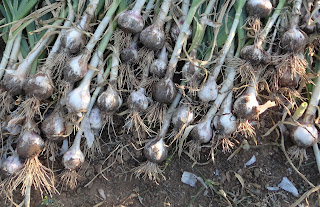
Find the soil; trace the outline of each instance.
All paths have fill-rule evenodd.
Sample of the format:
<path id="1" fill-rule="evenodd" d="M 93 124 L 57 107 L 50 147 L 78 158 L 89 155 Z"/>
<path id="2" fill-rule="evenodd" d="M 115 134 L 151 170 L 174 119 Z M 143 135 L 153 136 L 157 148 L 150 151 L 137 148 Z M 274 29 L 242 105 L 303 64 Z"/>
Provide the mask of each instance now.
<path id="1" fill-rule="evenodd" d="M 265 138 L 260 137 L 272 126 L 270 117 L 274 114 L 267 111 L 260 121 L 260 127 L 257 136 L 257 145 L 249 138 L 250 149 L 246 150 L 239 148 L 241 137 L 236 138 L 235 145 L 231 153 L 223 153 L 220 145 L 216 151 L 213 161 L 209 150 L 202 150 L 201 155 L 201 162 L 194 165 L 192 159 L 185 153 L 179 158 L 172 145 L 169 152 L 169 158 L 165 164 L 166 168 L 162 177 L 158 182 L 136 178 L 131 170 L 145 160 L 141 151 L 135 150 L 132 146 L 118 143 L 113 145 L 104 144 L 102 149 L 103 154 L 85 163 L 79 171 L 78 185 L 74 190 L 66 189 L 60 182 L 57 188 L 60 193 L 51 197 L 41 198 L 39 194 L 33 189 L 31 205 L 35 207 L 46 206 L 86 207 L 97 206 L 116 206 L 120 207 L 130 206 L 139 207 L 152 206 L 156 207 L 165 206 L 174 206 L 178 207 L 193 206 L 289 206 L 299 198 L 283 190 L 270 191 L 265 187 L 276 187 L 281 181 L 283 177 L 287 177 L 299 191 L 299 197 L 312 187 L 302 179 L 287 161 L 280 147 L 274 144 L 281 142 L 275 131 Z M 306 149 L 310 159 L 302 163 L 299 170 L 311 182 L 316 186 L 320 181 L 312 149 Z M 202 178 L 206 184 L 205 188 L 200 181 L 193 187 L 181 182 L 181 177 L 184 171 L 190 172 Z M 313 206 L 319 206 L 318 193 L 313 193 L 307 200 L 303 200 L 303 204 Z M 19 204 L 23 198 L 17 190 L 13 200 Z M 256 156 L 256 162 L 249 166 L 245 167 L 245 163 L 250 160 L 252 156 Z M 62 165 L 53 167 L 56 175 L 62 172 Z M 117 147 L 124 149 L 116 156 L 112 151 Z M 117 140 L 127 140 L 126 143 L 130 143 L 131 136 L 127 136 Z M 285 139 L 286 148 L 292 146 L 292 141 Z M 227 159 L 235 150 L 239 151 L 231 160 Z M 101 140 L 109 143 L 109 137 L 104 135 Z M 116 126 L 118 130 L 122 120 L 116 118 L 115 122 L 120 124 Z M 9 206 L 1 199 L 0 206 Z M 60 157 L 56 163 L 61 163 Z M 298 167 L 298 162 L 293 163 Z M 103 169 L 103 173 L 97 175 Z M 130 156 L 129 151 L 135 158 Z"/>

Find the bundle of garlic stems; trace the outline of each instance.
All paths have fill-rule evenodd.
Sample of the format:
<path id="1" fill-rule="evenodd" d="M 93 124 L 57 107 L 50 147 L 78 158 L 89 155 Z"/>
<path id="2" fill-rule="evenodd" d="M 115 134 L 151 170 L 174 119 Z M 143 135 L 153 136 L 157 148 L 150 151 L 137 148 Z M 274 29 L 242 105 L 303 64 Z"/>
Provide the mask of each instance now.
<path id="1" fill-rule="evenodd" d="M 16 38 L 20 38 L 21 34 L 18 31 L 25 27 L 27 25 L 22 25 L 18 28 L 13 29 L 11 24 L 8 29 L 9 31 L 8 38 L 6 44 L 5 49 L 3 53 L 0 65 L 0 80 L 1 80 L 4 73 L 9 60 L 10 54 L 12 53 L 16 53 L 13 51 L 17 51 L 19 46 L 16 44 L 14 44 Z M 37 2 L 36 0 L 31 0 L 33 1 L 24 1 L 24 5 L 22 2 L 17 9 L 14 15 L 13 13 L 12 19 L 8 18 L 10 17 L 8 15 L 6 19 L 8 23 L 21 20 L 22 19 L 28 15 Z M 30 21 L 29 24 L 31 23 Z"/>
<path id="2" fill-rule="evenodd" d="M 245 3 L 245 1 L 240 0 L 235 2 L 236 14 L 231 28 L 227 39 L 218 58 L 218 61 L 213 71 L 209 76 L 208 79 L 201 90 L 198 92 L 198 96 L 201 101 L 205 102 L 214 101 L 217 97 L 217 87 L 216 80 L 220 73 L 220 71 L 224 63 L 226 57 L 229 51 L 229 49 L 236 33 L 243 7 L 244 7 Z"/>
<path id="3" fill-rule="evenodd" d="M 80 80 L 84 77 L 88 70 L 87 65 L 92 53 L 95 46 L 100 39 L 112 17 L 120 2 L 120 0 L 117 0 L 112 3 L 109 8 L 107 12 L 102 20 L 99 24 L 94 33 L 91 37 L 89 41 L 81 52 L 81 53 L 74 57 L 70 59 L 64 68 L 63 72 L 64 77 L 62 78 L 67 82 L 67 88 L 71 89 L 68 86 L 72 85 L 76 82 Z M 74 111 L 72 107 L 70 107 L 70 110 L 74 113 L 80 115 L 79 111 Z M 65 89 L 62 89 L 63 93 L 65 93 Z"/>
<path id="4" fill-rule="evenodd" d="M 53 23 L 52 28 L 49 28 L 42 38 L 38 41 L 34 48 L 28 55 L 19 65 L 16 69 L 11 69 L 7 70 L 3 79 L 3 86 L 7 93 L 7 97 L 5 97 L 5 99 L 10 97 L 8 96 L 10 96 L 14 97 L 21 94 L 27 81 L 27 77 L 33 63 L 43 50 L 48 42 L 52 39 L 51 36 L 56 29 L 56 26 L 58 26 L 64 21 L 59 19 Z M 27 116 L 28 118 L 32 118 L 33 116 L 33 110 L 29 108 L 25 107 L 26 111 L 25 109 L 21 114 L 21 116 Z M 66 12 L 63 8 L 60 14 L 60 17 L 64 17 L 66 16 Z"/>
<path id="5" fill-rule="evenodd" d="M 0 65 L 0 99 L 1 141 L 4 142 L 1 164 L 1 168 L 10 179 L 3 180 L 10 184 L 8 189 L 9 195 L 22 184 L 22 193 L 25 197 L 25 205 L 30 206 L 31 187 L 51 195 L 56 192 L 53 179 L 53 173 L 41 163 L 43 157 L 40 153 L 44 147 L 51 153 L 59 151 L 56 144 L 63 140 L 63 146 L 59 155 L 63 155 L 62 161 L 65 169 L 61 175 L 61 181 L 72 189 L 77 186 L 78 170 L 88 157 L 94 160 L 97 151 L 104 155 L 99 139 L 109 143 L 123 141 L 122 133 L 133 134 L 132 138 L 124 141 L 143 146 L 143 154 L 147 161 L 135 168 L 135 175 L 159 182 L 164 170 L 160 165 L 167 159 L 171 144 L 178 140 L 182 150 L 188 149 L 187 154 L 194 160 L 200 160 L 206 142 L 222 144 L 224 151 L 236 146 L 226 139 L 238 136 L 255 136 L 255 129 L 252 124 L 259 119 L 259 115 L 276 104 L 270 95 L 263 105 L 257 97 L 260 78 L 265 78 L 268 85 L 270 77 L 262 76 L 270 68 L 275 68 L 278 75 L 288 71 L 281 70 L 280 65 L 289 60 L 288 68 L 299 76 L 294 86 L 306 87 L 299 81 L 306 77 L 304 51 L 306 44 L 306 35 L 299 27 L 299 13 L 302 4 L 301 0 L 288 3 L 293 8 L 291 21 L 287 32 L 282 32 L 278 18 L 286 4 L 286 0 L 279 0 L 277 7 L 271 12 L 269 0 L 247 1 L 243 0 L 229 1 L 205 0 L 183 1 L 179 2 L 177 7 L 173 7 L 176 2 L 172 0 L 137 0 L 128 8 L 129 1 L 115 0 L 101 11 L 104 1 L 98 0 L 81 1 L 86 8 L 76 8 L 81 5 L 75 0 L 60 1 L 35 11 L 36 0 L 22 0 L 15 4 L 13 12 L 14 16 L 5 15 L 5 25 L 0 26 L 6 44 Z M 320 82 L 318 78 L 307 109 L 304 115 L 287 122 L 289 131 L 298 153 L 305 153 L 305 147 L 313 146 L 318 167 L 320 173 L 320 158 L 317 143 L 317 129 L 314 123 L 318 103 L 320 99 Z M 121 64 L 127 64 L 135 80 L 123 85 L 127 80 Z M 40 17 L 49 12 L 53 13 L 53 19 L 45 20 L 51 24 L 40 27 L 44 20 L 34 16 L 37 12 Z M 237 98 L 233 98 L 233 86 L 237 84 L 246 89 Z M 118 116 L 125 130 L 114 127 L 114 115 Z M 177 87 L 193 92 L 197 91 L 197 97 L 178 91 Z M 263 8 L 262 15 L 253 10 L 253 3 Z M 157 56 L 154 60 L 140 54 L 140 51 Z M 283 88 L 293 86 L 280 83 L 282 76 L 277 75 L 279 85 Z M 246 127 L 248 123 L 251 128 L 245 133 L 237 133 Z M 246 15 L 243 10 L 245 6 L 250 16 L 245 24 Z M 209 73 L 208 77 L 202 78 L 201 69 Z M 264 27 L 259 18 L 268 18 Z M 268 34 L 272 33 L 271 43 L 266 41 Z M 177 20 L 174 16 L 176 8 L 180 11 Z M 274 56 L 274 51 L 278 54 L 284 50 L 284 56 Z M 187 76 L 196 74 L 197 78 L 190 80 Z M 172 123 L 174 132 L 167 135 Z M 289 82 L 295 78 L 294 74 L 290 73 Z M 189 126 L 194 120 L 200 120 L 195 125 Z M 289 68 L 298 63 L 300 68 Z M 40 5 L 46 5 L 49 1 L 42 1 Z M 219 39 L 223 39 L 223 44 L 217 44 Z M 49 53 L 45 51 L 46 46 L 51 49 Z M 49 142 L 56 143 L 50 149 Z M 122 49 L 125 44 L 132 48 Z M 38 38 L 31 36 L 39 32 Z M 41 134 L 45 135 L 46 140 L 42 140 Z M 111 126 L 114 133 L 108 133 Z M 211 146 L 211 152 L 218 149 Z M 238 82 L 237 71 L 241 76 Z M 264 50 L 269 43 L 269 50 Z M 239 56 L 246 60 L 241 62 Z M 245 29 L 249 30 L 246 37 Z"/>
<path id="6" fill-rule="evenodd" d="M 106 33 L 103 38 L 100 42 L 98 47 L 93 55 L 89 64 L 91 68 L 88 71 L 78 87 L 68 94 L 67 99 L 67 106 L 71 106 L 74 110 L 86 112 L 80 124 L 80 129 L 78 130 L 73 143 L 69 150 L 64 154 L 63 163 L 67 171 L 64 175 L 66 180 L 70 179 L 70 183 L 68 185 L 72 188 L 76 187 L 76 182 L 77 176 L 75 170 L 80 167 L 84 160 L 84 155 L 80 148 L 81 138 L 84 131 L 89 123 L 89 119 L 90 113 L 95 103 L 102 88 L 102 86 L 98 86 L 93 93 L 92 97 L 90 97 L 90 88 L 91 80 L 96 73 L 96 69 L 103 58 L 103 54 L 106 49 L 114 31 L 116 24 L 111 22 Z M 102 83 L 109 73 L 114 73 L 109 75 L 114 79 L 117 75 L 117 68 L 119 56 L 118 57 L 113 54 L 112 57 L 112 70 L 110 67 L 104 72 L 102 67 L 99 72 L 104 75 L 98 77 L 98 84 L 102 84 Z M 94 141 L 95 137 L 90 137 L 89 133 L 85 131 L 85 135 L 87 142 L 88 147 L 91 148 Z M 107 15 L 112 16 L 115 10 L 119 6 L 120 0 L 115 5 L 115 9 Z M 120 3 L 119 12 L 120 12 L 124 9 L 125 5 L 124 3 Z M 77 162 L 73 161 L 77 159 Z"/>
<path id="7" fill-rule="evenodd" d="M 173 78 L 182 48 L 184 43 L 187 39 L 190 34 L 189 27 L 193 19 L 198 7 L 201 5 L 202 1 L 198 0 L 197 1 L 193 1 L 189 11 L 183 24 L 177 40 L 168 65 L 165 77 L 163 78 L 153 86 L 153 97 L 154 101 L 156 101 L 160 103 L 169 104 L 173 101 L 175 97 L 177 92 L 175 86 L 173 82 Z"/>

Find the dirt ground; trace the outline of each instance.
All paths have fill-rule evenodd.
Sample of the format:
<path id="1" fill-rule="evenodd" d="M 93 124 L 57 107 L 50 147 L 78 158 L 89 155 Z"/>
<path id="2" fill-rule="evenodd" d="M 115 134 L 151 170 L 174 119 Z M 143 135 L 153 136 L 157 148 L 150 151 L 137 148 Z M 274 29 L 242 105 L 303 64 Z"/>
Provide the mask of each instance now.
<path id="1" fill-rule="evenodd" d="M 223 153 L 220 146 L 214 156 L 214 160 L 212 162 L 209 149 L 202 151 L 201 163 L 193 165 L 193 161 L 184 152 L 180 159 L 172 146 L 169 152 L 170 159 L 165 163 L 164 177 L 157 183 L 153 181 L 145 180 L 136 178 L 130 170 L 135 167 L 139 166 L 139 162 L 145 161 L 140 151 L 133 150 L 130 146 L 122 148 L 122 159 L 111 152 L 117 147 L 121 148 L 122 144 L 104 145 L 102 156 L 84 164 L 79 172 L 80 176 L 77 187 L 73 190 L 62 188 L 61 182 L 57 188 L 61 194 L 51 197 L 41 198 L 37 192 L 33 191 L 32 196 L 32 206 L 37 207 L 45 206 L 86 207 L 97 206 L 140 207 L 152 206 L 156 207 L 169 206 L 181 207 L 192 206 L 289 206 L 299 198 L 283 190 L 273 191 L 268 191 L 266 187 L 275 187 L 280 183 L 283 177 L 288 177 L 299 191 L 299 197 L 312 188 L 308 185 L 290 165 L 280 147 L 274 143 L 280 143 L 276 131 L 266 138 L 261 138 L 261 134 L 265 133 L 271 126 L 272 121 L 266 121 L 273 113 L 268 112 L 262 117 L 260 129 L 257 135 L 258 146 L 253 141 L 249 139 L 250 150 L 241 149 L 232 159 L 228 160 L 231 153 Z M 312 149 L 307 149 L 309 159 L 300 166 L 299 171 L 312 183 L 316 186 L 320 181 Z M 195 188 L 181 182 L 181 176 L 184 171 L 190 172 L 202 178 L 206 184 L 206 187 L 197 181 Z M 319 206 L 318 193 L 314 193 L 306 199 L 301 206 Z M 14 197 L 15 203 L 20 203 L 23 199 L 18 190 Z M 247 167 L 244 166 L 247 161 L 251 159 L 254 154 L 257 162 Z M 57 175 L 61 172 L 62 166 L 55 166 L 54 170 Z M 292 146 L 292 141 L 285 139 L 286 148 Z M 0 206 L 10 206 L 1 199 Z M 236 143 L 236 147 L 232 150 L 232 154 L 239 147 L 240 143 Z M 134 152 L 135 159 L 127 152 Z M 130 136 L 124 138 L 130 140 Z M 56 163 L 60 163 L 60 157 Z M 293 162 L 297 166 L 299 162 Z M 109 159 L 105 160 L 109 154 Z"/>

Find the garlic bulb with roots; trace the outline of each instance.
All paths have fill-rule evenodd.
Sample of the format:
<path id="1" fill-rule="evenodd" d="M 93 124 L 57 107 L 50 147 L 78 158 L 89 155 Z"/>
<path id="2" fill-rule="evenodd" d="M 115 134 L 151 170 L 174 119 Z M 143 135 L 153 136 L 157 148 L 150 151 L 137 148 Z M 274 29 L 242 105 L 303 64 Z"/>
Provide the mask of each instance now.
<path id="1" fill-rule="evenodd" d="M 229 135 L 233 133 L 237 130 L 237 126 L 238 124 L 237 119 L 232 113 L 232 109 L 231 111 L 232 105 L 232 92 L 230 92 L 227 97 L 224 101 L 220 109 L 221 115 L 216 115 L 213 120 L 213 122 L 214 126 L 217 131 L 217 133 L 224 135 Z"/>
<path id="2" fill-rule="evenodd" d="M 78 54 L 81 48 L 82 49 L 85 44 L 85 38 L 83 30 L 84 31 L 88 31 L 91 20 L 97 8 L 99 1 L 100 0 L 91 0 L 87 7 L 76 26 L 78 28 L 72 28 L 64 30 L 61 31 L 61 39 L 60 37 L 61 45 L 61 49 L 62 49 L 64 53 L 68 54 L 68 56 Z"/>
<path id="3" fill-rule="evenodd" d="M 163 78 L 165 76 L 167 68 L 168 62 L 168 54 L 166 50 L 166 49 L 165 45 L 161 50 L 159 54 L 157 59 L 154 60 L 150 66 L 150 73 L 155 76 L 159 78 Z"/>
<path id="4" fill-rule="evenodd" d="M 91 98 L 90 91 L 90 81 L 91 79 L 87 78 L 89 79 L 83 79 L 79 86 L 71 91 L 67 96 L 66 99 L 66 105 L 69 111 L 79 114 L 81 117 L 81 113 L 86 111 L 88 106 L 89 106 Z"/>
<path id="5" fill-rule="evenodd" d="M 109 85 L 109 86 L 106 91 L 105 91 L 98 97 L 97 104 L 100 109 L 103 113 L 112 113 L 119 109 L 121 107 L 122 103 L 122 99 L 119 94 L 117 90 L 111 85 Z"/>
<path id="6" fill-rule="evenodd" d="M 195 159 L 200 159 L 200 153 L 202 146 L 200 145 L 210 142 L 213 136 L 213 130 L 211 127 L 211 119 L 209 118 L 205 118 L 205 119 L 197 124 L 196 125 L 192 130 L 190 133 L 190 138 L 191 136 L 192 140 L 188 142 L 189 149 L 189 153 L 191 156 L 195 156 Z"/>
<path id="7" fill-rule="evenodd" d="M 56 109 L 46 118 L 44 120 L 41 124 L 41 130 L 47 138 L 48 139 L 54 141 L 56 141 L 64 139 L 65 137 L 61 135 L 64 135 L 66 130 L 65 121 L 61 113 L 63 113 L 58 109 Z"/>
<path id="8" fill-rule="evenodd" d="M 161 169 L 160 168 L 158 164 L 159 164 L 166 160 L 168 153 L 168 149 L 165 145 L 163 138 L 154 138 L 145 145 L 143 152 L 145 156 L 147 159 L 147 161 L 138 167 L 136 168 L 135 172 L 137 179 L 141 174 L 143 178 L 144 179 L 149 178 L 149 180 L 159 181 L 159 175 L 162 175 L 163 170 Z"/>
<path id="9" fill-rule="evenodd" d="M 270 54 L 265 51 L 260 47 L 262 46 L 254 45 L 248 45 L 250 46 L 246 46 L 241 49 L 240 56 L 244 59 L 250 62 L 251 64 L 256 65 L 260 64 L 260 63 L 264 64 L 268 64 L 271 60 L 271 58 Z"/>
<path id="10" fill-rule="evenodd" d="M 162 139 L 155 138 L 147 143 L 144 148 L 144 152 L 143 150 L 145 156 L 148 160 L 149 161 L 155 163 L 160 163 L 166 160 L 168 152 L 168 148 L 166 147 L 163 139 L 161 138 Z"/>
<path id="11" fill-rule="evenodd" d="M 73 83 L 74 83 L 80 80 L 84 77 L 88 70 L 88 61 L 90 57 L 90 56 L 86 51 L 76 56 L 71 58 L 66 64 L 63 70 L 63 79 L 68 82 Z"/>
<path id="12" fill-rule="evenodd" d="M 44 148 L 44 140 L 33 130 L 27 130 L 29 131 L 25 131 L 20 135 L 20 139 L 18 143 L 17 144 L 16 149 L 19 156 L 20 157 L 25 159 L 30 158 L 37 157 L 41 152 Z"/>
<path id="13" fill-rule="evenodd" d="M 191 138 L 200 144 L 203 143 L 207 143 L 212 139 L 213 131 L 211 127 L 211 120 L 209 119 L 201 121 L 197 124 L 196 125 L 192 130 L 190 134 Z"/>
<path id="14" fill-rule="evenodd" d="M 146 0 L 140 0 L 136 1 L 135 5 L 132 10 L 124 11 L 119 14 L 118 19 L 118 24 L 121 29 L 125 32 L 132 33 L 137 33 L 141 32 L 144 27 L 145 22 L 142 16 L 141 15 L 141 11 L 144 5 Z"/>
<path id="15" fill-rule="evenodd" d="M 302 52 L 305 48 L 305 46 L 307 42 L 308 36 L 302 30 L 297 28 L 298 27 L 294 27 L 290 29 L 283 34 L 281 40 L 281 47 L 285 50 L 291 52 Z"/>
<path id="16" fill-rule="evenodd" d="M 1 169 L 3 173 L 7 176 L 14 175 L 19 172 L 19 170 L 23 168 L 23 164 L 20 159 L 17 153 L 14 151 L 12 155 L 4 159 L 1 164 Z"/>
<path id="17" fill-rule="evenodd" d="M 281 73 L 275 78 L 278 78 L 278 82 L 280 87 L 294 87 L 294 88 L 298 87 L 300 79 L 300 78 L 299 74 L 294 71 L 293 72 L 290 65 L 287 69 L 288 70 L 281 71 Z M 279 74 L 279 71 L 278 72 Z"/>
<path id="18" fill-rule="evenodd" d="M 27 78 L 27 74 L 28 73 L 17 70 L 7 70 L 2 81 L 2 85 L 7 92 L 9 92 L 10 95 L 14 97 L 19 95 L 22 94 L 23 90 L 24 83 L 26 82 Z"/>
<path id="19" fill-rule="evenodd" d="M 203 86 L 203 88 L 199 91 L 197 95 L 198 95 L 199 99 L 204 102 L 214 101 L 217 97 L 218 93 L 218 90 L 216 81 L 214 77 L 210 75 Z"/>
<path id="20" fill-rule="evenodd" d="M 291 126 L 290 133 L 290 137 L 291 137 L 293 142 L 299 147 L 305 148 L 310 147 L 318 141 L 318 131 L 313 123 L 303 123 L 303 121 L 300 121 L 300 125 L 292 127 Z"/>
<path id="21" fill-rule="evenodd" d="M 164 23 L 172 2 L 172 0 L 164 0 L 161 5 L 157 18 L 154 23 L 143 30 L 141 31 L 140 36 L 140 40 L 143 45 L 152 50 L 159 50 L 164 47 L 166 36 L 164 30 Z"/>
<path id="22" fill-rule="evenodd" d="M 89 119 L 91 129 L 92 129 L 96 136 L 97 135 L 98 135 L 100 130 L 102 127 L 102 118 L 100 109 L 96 106 L 94 106 L 91 110 L 90 112 Z"/>
<path id="23" fill-rule="evenodd" d="M 246 10 L 249 16 L 254 16 L 262 18 L 265 18 L 269 16 L 272 10 L 272 2 L 271 4 L 270 0 L 248 0 L 246 4 Z"/>
<path id="24" fill-rule="evenodd" d="M 167 78 L 165 77 L 153 85 L 152 92 L 153 100 L 158 102 L 161 103 L 168 104 L 172 103 L 177 93 L 177 90 L 175 85 L 171 78 Z"/>
<path id="25" fill-rule="evenodd" d="M 74 189 L 75 188 L 77 184 L 77 180 L 79 176 L 76 171 L 80 168 L 83 163 L 85 159 L 85 155 L 82 152 L 80 148 L 82 133 L 79 133 L 79 130 L 74 139 L 72 146 L 64 153 L 63 157 L 62 162 L 65 168 L 61 175 L 61 179 L 63 183 L 64 183 L 72 189 Z"/>
<path id="26" fill-rule="evenodd" d="M 165 35 L 163 27 L 163 23 L 157 23 L 157 22 L 153 24 L 144 29 L 140 34 L 140 40 L 143 45 L 152 50 L 159 50 L 164 46 L 165 42 L 166 35 Z"/>
<path id="27" fill-rule="evenodd" d="M 85 157 L 81 150 L 79 148 L 75 147 L 72 147 L 64 153 L 63 158 L 63 164 L 66 169 L 71 170 L 77 170 L 81 166 L 85 159 Z"/>
<path id="28" fill-rule="evenodd" d="M 141 88 L 136 91 L 132 91 L 130 95 L 127 100 L 129 108 L 135 110 L 139 111 L 143 111 L 147 109 L 149 105 L 149 101 L 147 95 L 146 97 L 146 92 L 144 88 Z"/>
<path id="29" fill-rule="evenodd" d="M 300 14 L 301 14 L 300 10 L 301 10 L 302 1 L 295 1 L 293 4 L 292 9 L 290 22 L 290 26 L 289 30 L 284 33 L 281 38 L 281 46 L 284 50 L 295 53 L 299 52 L 303 52 L 304 49 L 308 39 L 308 36 L 303 31 L 299 29 Z"/>
<path id="30" fill-rule="evenodd" d="M 80 50 L 84 47 L 85 43 L 85 37 L 83 33 L 74 28 L 69 28 L 71 29 L 63 30 L 61 32 L 61 48 L 63 48 L 63 52 L 70 56 L 73 55 L 78 54 Z"/>
<path id="31" fill-rule="evenodd" d="M 172 122 L 175 128 L 175 129 L 180 130 L 185 124 L 187 125 L 191 123 L 194 119 L 194 113 L 191 107 L 187 105 L 181 105 L 181 106 L 177 108 L 175 112 L 173 113 L 172 118 Z"/>
<path id="32" fill-rule="evenodd" d="M 33 76 L 32 76 L 29 78 L 28 79 L 24 85 L 24 91 L 25 91 L 27 95 L 37 98 L 39 100 L 45 100 L 49 98 L 53 94 L 54 86 L 50 75 L 46 72 L 38 72 L 38 73 Z"/>
<path id="33" fill-rule="evenodd" d="M 120 58 L 123 64 L 124 63 L 128 63 L 137 61 L 138 57 L 138 47 L 137 43 L 139 36 L 139 34 L 136 34 L 134 37 L 132 42 L 130 46 L 126 48 L 122 49 L 121 53 L 120 54 Z"/>
<path id="34" fill-rule="evenodd" d="M 250 86 L 246 89 L 245 93 L 236 99 L 233 106 L 234 108 L 234 112 L 238 118 L 250 121 L 254 121 L 258 119 L 259 115 L 261 114 L 269 108 L 275 106 L 275 103 L 269 100 L 265 104 L 261 105 L 259 105 L 259 104 L 256 97 L 256 91 L 255 86 Z"/>

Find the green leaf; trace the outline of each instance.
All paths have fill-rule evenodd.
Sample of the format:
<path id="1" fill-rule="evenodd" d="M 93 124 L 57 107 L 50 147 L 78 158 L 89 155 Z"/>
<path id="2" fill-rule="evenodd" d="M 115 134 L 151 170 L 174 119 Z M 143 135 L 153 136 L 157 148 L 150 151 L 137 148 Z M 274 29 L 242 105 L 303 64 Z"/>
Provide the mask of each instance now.
<path id="1" fill-rule="evenodd" d="M 100 0 L 98 4 L 96 12 L 98 13 L 96 14 L 99 14 L 101 10 L 104 6 L 105 2 L 105 0 Z M 103 14 L 103 11 L 102 12 Z"/>
<path id="2" fill-rule="evenodd" d="M 31 1 L 27 1 L 29 2 L 23 7 L 20 6 L 16 16 L 15 15 L 14 21 L 17 20 L 21 19 L 28 15 L 31 10 L 35 5 L 37 2 L 37 0 L 29 0 Z"/>
<path id="3" fill-rule="evenodd" d="M 11 14 L 14 16 L 16 15 L 16 12 L 13 7 L 12 2 L 11 0 L 7 0 L 7 4 L 9 9 L 10 9 Z"/>
<path id="4" fill-rule="evenodd" d="M 194 21 L 196 25 L 196 31 L 193 37 L 193 40 L 188 52 L 190 52 L 197 47 L 198 47 L 199 43 L 200 45 L 204 35 L 204 29 L 202 25 L 200 24 L 196 18 L 193 19 L 196 21 Z"/>
<path id="5" fill-rule="evenodd" d="M 20 8 L 24 8 L 26 4 L 27 4 L 29 0 L 22 0 L 19 5 L 18 9 L 16 10 L 20 10 Z"/>
<path id="6" fill-rule="evenodd" d="M 25 58 L 26 58 L 30 51 L 29 48 L 29 46 L 25 37 L 21 39 L 20 51 L 24 59 Z"/>
<path id="7" fill-rule="evenodd" d="M 3 15 L 6 20 L 6 23 L 8 23 L 8 19 L 9 19 L 6 11 L 2 4 L 0 4 L 0 11 L 2 15 Z"/>
<path id="8" fill-rule="evenodd" d="M 217 47 L 219 47 L 223 46 L 226 41 L 228 37 L 228 34 L 226 32 L 226 25 L 228 29 L 229 32 L 233 24 L 235 14 L 235 10 L 236 9 L 232 8 L 229 13 L 228 16 L 227 26 L 225 20 L 226 16 L 223 18 L 222 25 L 220 28 L 217 38 Z"/>
<path id="9" fill-rule="evenodd" d="M 31 36 L 30 32 L 34 31 L 36 29 L 35 27 L 35 23 L 33 22 L 26 27 L 28 39 L 30 47 L 33 48 L 35 44 L 36 38 L 36 36 L 34 32 Z"/>
<path id="10" fill-rule="evenodd" d="M 11 13 L 8 5 L 7 4 L 6 0 L 3 0 L 3 4 L 5 11 L 6 15 L 7 13 L 8 19 L 8 23 L 13 21 L 12 13 Z"/>
<path id="11" fill-rule="evenodd" d="M 18 0 L 14 0 L 13 7 L 15 12 L 16 11 L 18 10 Z"/>

